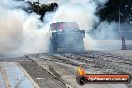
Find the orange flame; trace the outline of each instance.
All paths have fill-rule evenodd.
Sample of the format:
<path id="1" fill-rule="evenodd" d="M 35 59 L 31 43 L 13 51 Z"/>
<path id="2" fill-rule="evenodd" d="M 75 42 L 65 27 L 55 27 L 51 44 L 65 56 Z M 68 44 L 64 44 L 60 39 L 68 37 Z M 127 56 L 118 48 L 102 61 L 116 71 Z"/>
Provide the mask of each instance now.
<path id="1" fill-rule="evenodd" d="M 79 66 L 78 71 L 78 75 L 81 76 L 85 76 L 86 74 L 85 69 L 83 67 Z"/>

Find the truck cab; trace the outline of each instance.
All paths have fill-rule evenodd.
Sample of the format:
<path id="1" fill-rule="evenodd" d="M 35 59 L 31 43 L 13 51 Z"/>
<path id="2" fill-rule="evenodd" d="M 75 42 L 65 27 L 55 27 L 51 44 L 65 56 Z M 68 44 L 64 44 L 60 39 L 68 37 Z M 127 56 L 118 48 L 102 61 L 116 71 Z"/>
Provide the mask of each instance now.
<path id="1" fill-rule="evenodd" d="M 85 32 L 84 30 L 80 30 L 78 24 L 75 22 L 55 22 L 57 23 L 52 23 L 50 26 L 50 31 L 51 35 L 50 40 L 50 52 L 55 53 L 71 52 L 83 52 L 84 50 L 84 44 L 83 39 L 85 36 Z"/>

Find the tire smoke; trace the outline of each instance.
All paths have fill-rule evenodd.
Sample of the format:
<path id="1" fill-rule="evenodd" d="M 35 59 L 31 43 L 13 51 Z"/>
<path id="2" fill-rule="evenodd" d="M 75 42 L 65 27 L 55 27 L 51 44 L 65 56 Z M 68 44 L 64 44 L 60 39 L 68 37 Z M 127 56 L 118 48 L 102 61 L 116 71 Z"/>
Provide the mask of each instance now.
<path id="1" fill-rule="evenodd" d="M 49 3 L 54 2 L 58 3 L 59 7 L 58 7 L 57 11 L 51 12 L 47 12 L 44 17 L 44 22 L 41 22 L 39 18 L 41 17 L 35 13 L 29 14 L 23 11 L 22 9 L 16 7 L 18 6 L 22 6 L 26 4 L 23 2 L 16 2 L 13 0 L 1 0 L 0 3 L 0 10 L 1 14 L 0 19 L 0 30 L 1 28 L 0 35 L 0 53 L 3 54 L 11 54 L 20 55 L 30 53 L 41 53 L 48 52 L 49 48 L 49 41 L 50 37 L 48 33 L 49 31 L 49 25 L 54 22 L 77 22 L 77 23 L 80 27 L 81 30 L 86 30 L 84 31 L 88 32 L 95 27 L 94 26 L 100 22 L 99 17 L 95 15 L 96 12 L 99 6 L 103 6 L 108 0 L 62 0 L 48 0 L 50 1 L 45 0 L 40 0 L 40 2 L 42 1 L 42 3 Z M 94 39 L 87 34 L 85 35 L 87 35 L 85 39 L 84 40 L 86 49 L 90 49 L 94 47 L 91 45 L 95 45 L 96 41 L 90 41 Z M 104 37 L 106 31 L 102 31 L 101 32 L 102 34 L 100 35 L 96 34 L 96 37 L 100 36 Z M 97 27 L 97 29 L 101 28 L 102 27 Z M 30 0 L 25 0 L 28 1 Z M 109 24 L 112 25 L 114 24 Z"/>

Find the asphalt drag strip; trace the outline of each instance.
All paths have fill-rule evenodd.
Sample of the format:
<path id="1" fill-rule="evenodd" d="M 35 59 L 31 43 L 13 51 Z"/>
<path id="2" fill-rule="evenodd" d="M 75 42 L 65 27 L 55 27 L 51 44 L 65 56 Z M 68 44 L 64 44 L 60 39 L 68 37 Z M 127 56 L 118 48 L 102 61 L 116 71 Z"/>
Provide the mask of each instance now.
<path id="1" fill-rule="evenodd" d="M 0 62 L 0 88 L 40 88 L 38 85 L 30 76 L 19 63 L 15 62 Z"/>
<path id="2" fill-rule="evenodd" d="M 27 57 L 29 60 L 25 61 L 19 61 L 20 64 L 23 68 L 24 66 L 24 68 L 27 72 L 34 80 L 34 82 L 35 80 L 37 84 L 38 82 L 39 87 L 42 88 L 66 88 L 66 87 L 63 82 L 60 81 L 55 77 L 50 74 L 49 73 L 49 72 L 43 69 L 43 68 L 36 64 L 37 63 L 31 60 Z"/>

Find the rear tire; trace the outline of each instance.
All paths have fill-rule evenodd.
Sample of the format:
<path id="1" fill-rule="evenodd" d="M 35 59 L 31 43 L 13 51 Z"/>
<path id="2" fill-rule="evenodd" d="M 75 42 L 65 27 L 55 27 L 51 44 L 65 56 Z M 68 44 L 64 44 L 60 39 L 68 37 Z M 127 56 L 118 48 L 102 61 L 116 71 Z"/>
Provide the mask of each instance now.
<path id="1" fill-rule="evenodd" d="M 50 41 L 51 41 L 50 44 L 50 53 L 57 53 L 57 47 L 56 42 L 54 38 L 51 38 Z"/>

